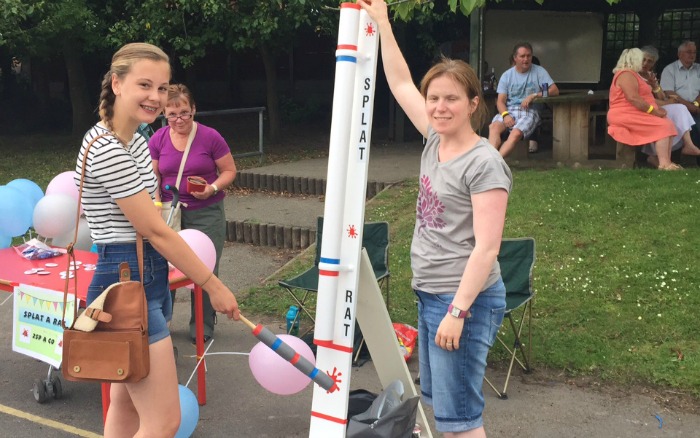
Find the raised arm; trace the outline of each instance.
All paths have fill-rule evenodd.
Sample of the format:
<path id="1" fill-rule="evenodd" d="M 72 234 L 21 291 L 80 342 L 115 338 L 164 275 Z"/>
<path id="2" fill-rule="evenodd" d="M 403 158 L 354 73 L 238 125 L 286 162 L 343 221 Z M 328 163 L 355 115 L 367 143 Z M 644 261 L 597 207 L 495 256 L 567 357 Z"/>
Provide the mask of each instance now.
<path id="1" fill-rule="evenodd" d="M 423 136 L 427 138 L 428 117 L 425 111 L 425 101 L 413 81 L 407 64 L 401 52 L 392 30 L 388 15 L 387 5 L 384 0 L 358 0 L 358 4 L 365 9 L 372 19 L 377 22 L 381 40 L 381 50 L 383 65 L 388 84 L 394 96 L 415 127 Z"/>

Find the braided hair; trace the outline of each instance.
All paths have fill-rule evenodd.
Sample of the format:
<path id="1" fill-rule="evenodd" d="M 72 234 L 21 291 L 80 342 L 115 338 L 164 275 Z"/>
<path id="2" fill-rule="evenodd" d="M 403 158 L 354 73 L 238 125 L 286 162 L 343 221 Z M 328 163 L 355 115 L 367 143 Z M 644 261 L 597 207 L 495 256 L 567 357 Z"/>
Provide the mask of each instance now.
<path id="1" fill-rule="evenodd" d="M 144 59 L 169 62 L 169 56 L 159 48 L 153 45 L 146 43 L 129 43 L 120 48 L 113 56 L 110 69 L 105 75 L 102 81 L 98 110 L 101 121 L 107 126 L 109 130 L 113 131 L 112 122 L 114 114 L 114 105 L 116 97 L 112 88 L 112 79 L 114 75 L 121 79 L 129 73 L 133 64 Z"/>

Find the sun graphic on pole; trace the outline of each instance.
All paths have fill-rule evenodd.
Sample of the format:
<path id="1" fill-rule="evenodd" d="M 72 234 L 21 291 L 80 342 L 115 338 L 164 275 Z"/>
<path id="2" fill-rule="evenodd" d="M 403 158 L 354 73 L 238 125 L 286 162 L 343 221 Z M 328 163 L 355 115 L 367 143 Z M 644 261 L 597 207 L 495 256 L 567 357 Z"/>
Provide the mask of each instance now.
<path id="1" fill-rule="evenodd" d="M 367 36 L 374 36 L 376 32 L 376 31 L 374 28 L 373 23 L 369 22 L 365 27 L 365 31 Z"/>
<path id="2" fill-rule="evenodd" d="M 358 236 L 358 234 L 357 230 L 354 225 L 350 225 L 347 231 L 348 231 L 348 237 L 355 238 L 359 237 Z"/>

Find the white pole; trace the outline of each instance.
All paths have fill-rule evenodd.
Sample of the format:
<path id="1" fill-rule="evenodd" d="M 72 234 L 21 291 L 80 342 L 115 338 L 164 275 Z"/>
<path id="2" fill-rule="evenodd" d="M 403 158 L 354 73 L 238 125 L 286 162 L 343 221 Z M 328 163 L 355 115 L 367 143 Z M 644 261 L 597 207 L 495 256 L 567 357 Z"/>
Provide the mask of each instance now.
<path id="1" fill-rule="evenodd" d="M 351 119 L 343 163 L 343 169 L 332 168 L 329 154 L 328 187 L 331 186 L 330 174 L 336 172 L 343 175 L 342 189 L 333 187 L 339 198 L 332 198 L 327 188 L 321 257 L 325 261 L 327 239 L 331 238 L 338 258 L 333 278 L 333 306 L 328 306 L 327 301 L 321 306 L 321 280 L 325 275 L 319 275 L 319 301 L 317 305 L 317 332 L 319 318 L 328 319 L 330 331 L 328 338 L 316 334 L 317 356 L 316 365 L 320 370 L 324 370 L 335 379 L 339 390 L 330 393 L 319 387 L 314 387 L 309 437 L 320 438 L 345 437 L 353 351 L 353 345 L 359 272 L 358 268 L 361 254 L 366 190 L 378 47 L 378 36 L 376 25 L 358 5 L 344 2 L 341 6 L 341 30 L 345 24 L 343 13 L 345 9 L 353 9 L 357 15 L 354 26 L 357 44 L 356 67 L 350 98 L 343 106 L 335 107 L 339 89 L 335 89 L 333 119 L 342 114 L 350 114 Z M 319 265 L 319 271 L 330 269 L 329 264 Z M 329 224 L 329 213 L 333 214 L 333 225 Z M 351 88 L 348 83 L 343 83 L 344 87 Z M 336 87 L 340 84 L 336 76 Z"/>
<path id="2" fill-rule="evenodd" d="M 349 110 L 353 100 L 353 87 L 357 62 L 357 31 L 360 5 L 351 3 L 341 3 L 338 42 L 336 53 L 336 74 L 334 88 L 327 177 L 321 252 L 320 255 L 317 306 L 314 338 L 316 344 L 331 343 L 333 335 L 333 310 L 335 306 L 338 273 L 340 269 L 340 235 L 347 170 L 346 164 L 350 133 L 351 112 Z"/>

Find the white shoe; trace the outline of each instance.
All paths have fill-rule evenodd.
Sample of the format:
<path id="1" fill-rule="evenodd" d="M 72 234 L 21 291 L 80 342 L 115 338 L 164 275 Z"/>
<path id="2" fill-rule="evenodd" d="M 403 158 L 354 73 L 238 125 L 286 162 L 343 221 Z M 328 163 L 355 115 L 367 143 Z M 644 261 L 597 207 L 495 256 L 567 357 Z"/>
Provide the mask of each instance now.
<path id="1" fill-rule="evenodd" d="M 538 142 L 533 140 L 530 140 L 529 143 L 528 152 L 531 153 L 536 153 L 538 150 Z"/>

